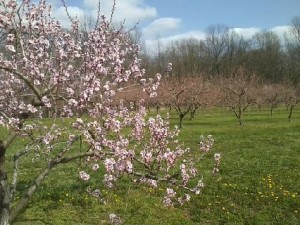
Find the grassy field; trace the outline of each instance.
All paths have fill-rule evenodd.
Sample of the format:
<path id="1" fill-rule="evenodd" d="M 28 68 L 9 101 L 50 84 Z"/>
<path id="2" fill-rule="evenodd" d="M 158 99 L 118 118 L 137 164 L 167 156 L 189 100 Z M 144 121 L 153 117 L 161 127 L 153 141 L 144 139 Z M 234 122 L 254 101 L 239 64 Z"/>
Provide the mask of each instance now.
<path id="1" fill-rule="evenodd" d="M 160 189 L 154 189 L 129 183 L 126 178 L 110 191 L 102 190 L 102 182 L 94 178 L 87 183 L 79 180 L 78 175 L 82 164 L 78 162 L 56 168 L 33 198 L 29 207 L 17 220 L 14 224 L 54 224 L 108 224 L 108 214 L 114 213 L 122 217 L 123 224 L 152 224 L 173 224 L 264 224 L 277 225 L 300 224 L 300 110 L 298 106 L 295 110 L 291 123 L 289 123 L 287 117 L 288 113 L 284 108 L 276 109 L 271 118 L 268 111 L 249 110 L 245 115 L 245 123 L 242 128 L 232 113 L 217 109 L 210 111 L 199 111 L 193 121 L 185 120 L 180 139 L 193 149 L 197 149 L 198 140 L 201 135 L 212 134 L 215 140 L 215 145 L 212 153 L 203 160 L 203 175 L 206 186 L 202 194 L 194 197 L 190 203 L 182 207 L 165 208 L 162 204 L 162 197 L 165 193 Z M 213 163 L 210 159 L 216 151 L 223 155 L 219 175 L 215 177 L 208 175 Z M 89 196 L 86 192 L 87 186 L 100 187 L 102 198 L 106 199 L 107 205 L 99 199 Z M 35 174 L 25 167 L 32 165 L 29 158 L 23 165 L 21 188 L 25 186 L 29 177 Z M 170 118 L 173 125 L 177 123 L 176 113 Z"/>

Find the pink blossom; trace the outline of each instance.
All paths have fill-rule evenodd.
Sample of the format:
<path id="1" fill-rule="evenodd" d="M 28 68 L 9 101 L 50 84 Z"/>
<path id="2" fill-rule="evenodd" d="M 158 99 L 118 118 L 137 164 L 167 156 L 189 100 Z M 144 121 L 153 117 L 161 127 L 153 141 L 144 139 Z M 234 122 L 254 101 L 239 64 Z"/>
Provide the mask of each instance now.
<path id="1" fill-rule="evenodd" d="M 217 153 L 215 153 L 214 156 L 215 161 L 218 162 L 219 162 L 221 158 L 221 154 Z"/>
<path id="2" fill-rule="evenodd" d="M 83 171 L 82 170 L 79 174 L 80 178 L 85 181 L 89 180 L 90 179 L 90 175 Z"/>
<path id="3" fill-rule="evenodd" d="M 146 164 L 150 164 L 152 160 L 152 152 L 148 152 L 144 150 L 140 152 L 141 156 L 143 160 Z"/>
<path id="4" fill-rule="evenodd" d="M 167 188 L 167 196 L 171 197 L 171 198 L 175 197 L 176 193 L 172 188 Z"/>
<path id="5" fill-rule="evenodd" d="M 95 172 L 96 171 L 99 169 L 99 164 L 93 164 L 92 168 Z"/>
<path id="6" fill-rule="evenodd" d="M 167 188 L 166 192 L 167 192 L 166 196 L 164 197 L 163 204 L 167 207 L 172 206 L 173 204 L 173 199 L 175 198 L 176 194 L 176 192 L 171 188 Z"/>
<path id="7" fill-rule="evenodd" d="M 50 100 L 49 100 L 47 96 L 43 96 L 42 99 L 41 99 L 45 106 L 45 107 L 50 108 L 51 106 Z"/>
<path id="8" fill-rule="evenodd" d="M 106 160 L 105 158 L 104 164 L 107 172 L 111 173 L 114 172 L 116 163 L 114 159 L 112 158 L 107 158 Z"/>
<path id="9" fill-rule="evenodd" d="M 110 188 L 114 187 L 113 186 L 113 182 L 117 181 L 116 180 L 116 177 L 110 174 L 105 174 L 104 176 L 104 180 L 103 180 L 105 185 Z"/>
<path id="10" fill-rule="evenodd" d="M 14 53 L 16 52 L 15 47 L 12 45 L 6 45 L 6 48 L 10 51 Z"/>
<path id="11" fill-rule="evenodd" d="M 29 104 L 27 106 L 29 112 L 33 113 L 37 112 L 37 110 L 33 105 Z"/>

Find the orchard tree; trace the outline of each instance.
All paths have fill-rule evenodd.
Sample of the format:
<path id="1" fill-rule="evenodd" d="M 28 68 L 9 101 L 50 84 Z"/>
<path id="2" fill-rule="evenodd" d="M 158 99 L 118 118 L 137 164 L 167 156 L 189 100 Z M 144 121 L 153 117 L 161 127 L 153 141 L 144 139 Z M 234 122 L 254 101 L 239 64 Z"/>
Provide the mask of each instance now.
<path id="1" fill-rule="evenodd" d="M 260 93 L 263 97 L 265 105 L 267 105 L 270 109 L 270 114 L 272 117 L 273 113 L 273 110 L 278 107 L 279 104 L 283 102 L 284 92 L 285 91 L 283 86 L 279 84 L 274 84 L 270 85 L 264 85 L 262 88 L 262 92 Z"/>
<path id="2" fill-rule="evenodd" d="M 293 111 L 296 105 L 298 105 L 300 102 L 300 88 L 298 84 L 298 86 L 288 83 L 284 85 L 284 90 L 283 94 L 284 96 L 284 100 L 286 107 L 288 111 L 288 121 L 291 122 L 291 118 L 292 118 Z"/>
<path id="3" fill-rule="evenodd" d="M 195 115 L 199 108 L 205 109 L 206 108 L 214 106 L 217 99 L 219 98 L 217 90 L 212 84 L 212 83 L 204 79 L 204 78 L 201 74 L 197 77 L 189 79 L 191 80 L 191 84 L 190 88 L 194 91 L 192 93 L 194 97 L 191 98 L 192 107 L 190 111 L 190 120 L 194 119 Z"/>
<path id="4" fill-rule="evenodd" d="M 240 125 L 243 125 L 243 117 L 244 113 L 249 106 L 255 102 L 255 94 L 258 82 L 256 75 L 248 75 L 243 68 L 240 68 L 236 74 L 232 74 L 230 77 L 221 79 L 221 86 L 223 90 L 222 102 L 227 107 L 231 108 L 239 122 Z"/>
<path id="5" fill-rule="evenodd" d="M 202 77 L 185 77 L 181 76 L 177 77 L 171 76 L 173 77 L 165 77 L 162 82 L 162 87 L 167 94 L 166 100 L 168 99 L 170 106 L 175 109 L 178 115 L 179 119 L 179 128 L 182 128 L 183 124 L 183 120 L 186 115 L 191 112 L 193 108 L 197 111 L 199 101 L 197 100 L 200 96 L 201 91 L 203 91 L 204 87 L 204 82 Z"/>
<path id="6" fill-rule="evenodd" d="M 82 33 L 77 18 L 71 18 L 71 29 L 62 28 L 61 24 L 51 16 L 52 8 L 44 0 L 40 0 L 37 4 L 28 0 L 1 0 L 0 5 L 0 30 L 5 35 L 4 47 L 0 53 L 0 123 L 1 127 L 0 142 L 0 225 L 12 223 L 28 205 L 32 197 L 46 177 L 56 167 L 83 158 L 87 159 L 88 167 L 77 174 L 84 180 L 88 180 L 93 173 L 99 173 L 98 167 L 104 167 L 103 182 L 108 187 L 112 187 L 119 178 L 128 174 L 133 180 L 155 187 L 163 183 L 167 193 L 163 201 L 166 206 L 188 202 L 192 193 L 199 194 L 203 186 L 203 181 L 197 171 L 196 164 L 203 153 L 210 151 L 213 141 L 211 137 L 201 141 L 199 152 L 191 154 L 189 149 L 179 144 L 176 140 L 179 130 L 170 130 L 168 120 L 164 120 L 159 115 L 154 118 L 146 117 L 144 101 L 140 100 L 137 111 L 131 111 L 122 101 L 116 102 L 115 95 L 126 88 L 134 82 L 143 86 L 150 96 L 155 96 L 161 74 L 150 80 L 143 78 L 144 70 L 140 69 L 139 46 L 131 42 L 124 28 L 114 29 L 104 16 L 98 18 L 96 26 Z M 18 188 L 19 175 L 30 174 L 30 169 L 38 171 L 28 184 L 27 188 Z M 19 163 L 26 158 L 42 159 L 39 164 L 35 163 L 27 170 L 19 173 Z M 216 154 L 214 173 L 218 170 L 220 155 Z M 50 119 L 44 120 L 45 112 L 51 109 Z M 115 215 L 111 215 L 111 220 L 118 219 Z M 196 180 L 192 186 L 191 179 Z"/>

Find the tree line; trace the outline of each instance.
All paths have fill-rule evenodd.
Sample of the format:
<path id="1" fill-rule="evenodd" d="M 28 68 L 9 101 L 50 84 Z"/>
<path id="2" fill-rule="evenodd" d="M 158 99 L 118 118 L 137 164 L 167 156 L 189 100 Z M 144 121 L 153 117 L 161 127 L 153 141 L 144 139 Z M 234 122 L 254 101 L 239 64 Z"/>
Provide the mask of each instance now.
<path id="1" fill-rule="evenodd" d="M 173 63 L 173 75 L 186 77 L 202 75 L 209 79 L 221 77 L 227 77 L 236 73 L 241 67 L 250 73 L 255 74 L 263 81 L 267 83 L 279 83 L 287 80 L 295 84 L 300 81 L 300 16 L 292 18 L 290 29 L 284 36 L 284 38 L 279 37 L 275 32 L 268 30 L 258 32 L 249 39 L 243 37 L 225 25 L 215 25 L 211 26 L 207 29 L 205 39 L 199 40 L 194 38 L 180 39 L 172 42 L 163 49 L 159 39 L 157 40 L 155 54 L 143 50 L 142 63 L 149 75 L 158 71 L 162 71 L 167 63 Z M 132 41 L 141 43 L 143 39 L 139 31 L 132 35 Z"/>

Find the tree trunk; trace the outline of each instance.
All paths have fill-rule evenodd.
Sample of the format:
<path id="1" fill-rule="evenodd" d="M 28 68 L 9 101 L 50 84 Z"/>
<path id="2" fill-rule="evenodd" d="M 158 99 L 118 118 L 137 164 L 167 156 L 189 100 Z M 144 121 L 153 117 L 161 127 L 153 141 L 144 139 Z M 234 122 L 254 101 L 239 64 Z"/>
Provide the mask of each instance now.
<path id="1" fill-rule="evenodd" d="M 159 105 L 156 105 L 156 113 L 158 116 L 160 107 Z"/>
<path id="2" fill-rule="evenodd" d="M 8 184 L 7 183 L 7 174 L 5 168 L 5 155 L 6 149 L 2 141 L 0 141 L 0 225 L 7 225 L 9 224 L 10 210 L 11 197 L 10 196 L 10 189 Z"/>
<path id="3" fill-rule="evenodd" d="M 193 120 L 196 112 L 196 110 L 192 110 L 190 113 L 190 120 Z"/>
<path id="4" fill-rule="evenodd" d="M 198 108 L 199 107 L 195 105 L 191 108 L 190 115 L 190 120 L 193 120 L 195 115 Z"/>
<path id="5" fill-rule="evenodd" d="M 273 115 L 273 107 L 271 107 L 270 112 L 271 118 Z"/>
<path id="6" fill-rule="evenodd" d="M 238 125 L 243 126 L 243 121 L 241 117 L 239 119 L 238 117 L 239 123 L 240 124 Z"/>
<path id="7" fill-rule="evenodd" d="M 179 117 L 179 128 L 182 128 L 183 122 L 184 114 L 180 114 Z"/>
<path id="8" fill-rule="evenodd" d="M 1 209 L 0 216 L 0 225 L 7 225 L 9 224 L 10 208 L 10 190 L 8 185 L 7 184 L 7 177 L 6 173 L 2 173 L 2 170 L 0 173 L 0 201 L 1 201 L 0 205 Z"/>
<path id="9" fill-rule="evenodd" d="M 243 126 L 241 125 L 243 125 L 243 121 L 242 118 L 243 112 L 240 106 L 238 111 L 233 108 L 233 111 L 235 115 L 239 122 L 239 125 Z"/>
<path id="10" fill-rule="evenodd" d="M 243 115 L 243 111 L 241 106 L 239 106 L 239 113 L 238 117 L 239 121 L 239 123 L 242 127 L 243 123 L 242 117 Z"/>
<path id="11" fill-rule="evenodd" d="M 289 111 L 289 113 L 288 118 L 289 122 L 291 122 L 292 113 L 293 111 L 294 105 L 291 105 Z"/>

